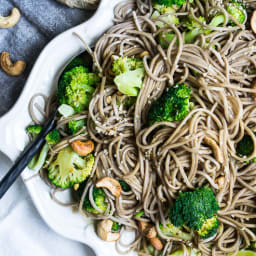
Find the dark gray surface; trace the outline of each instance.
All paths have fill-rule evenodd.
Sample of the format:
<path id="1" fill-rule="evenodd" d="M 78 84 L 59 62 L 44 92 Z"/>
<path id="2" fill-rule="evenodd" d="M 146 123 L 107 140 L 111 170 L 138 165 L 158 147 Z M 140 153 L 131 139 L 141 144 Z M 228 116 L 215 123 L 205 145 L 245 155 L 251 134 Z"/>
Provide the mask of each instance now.
<path id="1" fill-rule="evenodd" d="M 11 77 L 7 75 L 0 69 L 0 116 L 6 113 L 13 105 L 20 94 L 31 69 L 34 63 L 41 51 L 47 43 L 57 35 L 66 30 L 87 20 L 94 12 L 76 9 L 72 9 L 65 6 L 52 0 L 0 0 L 0 15 L 7 16 L 13 7 L 17 7 L 21 13 L 21 19 L 17 25 L 8 29 L 0 29 L 0 52 L 7 51 L 11 53 L 11 58 L 15 61 L 19 59 L 26 61 L 27 67 L 25 71 L 21 76 L 15 77 Z"/>

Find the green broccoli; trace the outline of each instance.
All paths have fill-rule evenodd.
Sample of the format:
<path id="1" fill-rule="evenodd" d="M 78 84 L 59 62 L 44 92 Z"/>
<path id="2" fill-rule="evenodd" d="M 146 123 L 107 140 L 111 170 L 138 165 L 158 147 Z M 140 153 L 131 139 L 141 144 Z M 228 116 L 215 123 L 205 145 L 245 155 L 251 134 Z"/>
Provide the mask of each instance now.
<path id="1" fill-rule="evenodd" d="M 57 144 L 60 140 L 60 134 L 58 130 L 55 129 L 53 130 L 49 133 L 47 134 L 46 139 L 45 137 L 47 143 L 49 144 L 47 145 L 53 145 Z"/>
<path id="2" fill-rule="evenodd" d="M 140 211 L 136 213 L 135 218 L 139 218 L 144 215 L 144 210 L 140 210 Z"/>
<path id="3" fill-rule="evenodd" d="M 115 76 L 117 76 L 128 71 L 139 69 L 144 67 L 143 63 L 140 59 L 133 57 L 119 57 L 113 62 L 112 71 L 114 72 Z"/>
<path id="4" fill-rule="evenodd" d="M 190 111 L 193 106 L 193 104 L 189 101 L 192 94 L 190 88 L 185 84 L 178 84 L 172 87 L 169 87 L 167 91 L 163 93 L 161 97 L 153 103 L 150 110 L 148 114 L 148 124 L 151 125 L 156 122 L 167 121 L 171 122 L 172 121 L 179 121 L 183 120 Z"/>
<path id="5" fill-rule="evenodd" d="M 186 3 L 186 0 L 154 0 L 154 8 L 156 5 L 171 6 L 173 5 L 180 6 Z M 191 0 L 189 1 L 192 2 Z"/>
<path id="6" fill-rule="evenodd" d="M 167 221 L 165 227 L 161 224 L 160 225 L 160 229 L 163 234 L 163 235 L 171 237 L 175 237 L 186 241 L 191 241 L 193 239 L 193 235 L 182 230 L 182 227 L 178 227 L 174 226 L 171 222 Z"/>
<path id="7" fill-rule="evenodd" d="M 250 156 L 253 152 L 254 150 L 254 146 L 252 138 L 247 134 L 245 134 L 242 139 L 238 142 L 236 149 L 237 154 L 242 157 L 246 157 Z M 256 157 L 255 157 L 250 161 L 255 162 L 256 162 Z M 254 133 L 256 137 L 256 132 L 254 132 Z"/>
<path id="8" fill-rule="evenodd" d="M 197 37 L 201 34 L 209 34 L 213 31 L 210 29 L 206 29 L 201 25 L 195 21 L 192 17 L 190 17 L 188 22 L 185 23 L 185 27 L 189 30 L 185 35 L 185 43 L 193 43 Z M 240 23 L 244 23 L 246 16 L 246 11 L 242 5 L 241 3 L 232 1 L 231 3 L 227 4 L 227 5 L 226 9 L 228 13 Z M 218 14 L 212 18 L 209 24 L 210 26 L 214 27 L 218 27 L 225 23 L 225 16 L 222 14 Z M 200 17 L 198 18 L 202 23 L 206 24 L 205 18 L 204 17 Z M 236 24 L 231 20 L 229 20 L 228 24 L 235 26 Z"/>
<path id="9" fill-rule="evenodd" d="M 112 229 L 113 232 L 118 232 L 120 230 L 121 226 L 118 222 L 113 222 Z"/>
<path id="10" fill-rule="evenodd" d="M 193 256 L 204 256 L 196 249 L 187 247 L 188 253 L 188 255 Z M 183 251 L 184 250 L 181 249 L 177 250 L 172 253 L 166 256 L 183 256 L 184 254 L 183 255 Z"/>
<path id="11" fill-rule="evenodd" d="M 68 122 L 68 129 L 69 133 L 73 135 L 74 134 L 78 132 L 80 130 L 85 126 L 85 121 L 84 119 L 82 120 L 72 120 Z"/>
<path id="12" fill-rule="evenodd" d="M 42 131 L 42 126 L 40 125 L 30 125 L 26 128 L 26 132 L 30 134 L 33 139 Z"/>
<path id="13" fill-rule="evenodd" d="M 196 188 L 194 191 L 181 193 L 179 195 L 170 209 L 169 213 L 169 217 L 171 222 L 174 226 L 179 227 L 186 226 L 193 230 L 197 231 L 198 235 L 203 239 L 208 238 L 214 235 L 217 231 L 219 225 L 218 220 L 216 216 L 219 206 L 213 192 L 210 188 L 204 187 Z"/>
<path id="14" fill-rule="evenodd" d="M 51 132 L 47 134 L 46 138 L 46 142 L 40 151 L 40 152 L 35 155 L 32 159 L 28 165 L 28 168 L 35 171 L 39 171 L 43 166 L 47 157 L 49 149 L 49 145 L 53 145 L 57 144 L 60 140 L 60 135 L 58 130 L 52 130 Z M 31 135 L 34 140 L 36 136 L 41 132 L 42 128 L 42 126 L 38 125 L 31 125 L 26 128 L 26 131 L 31 134 Z"/>
<path id="15" fill-rule="evenodd" d="M 142 86 L 144 77 L 145 76 L 145 72 L 142 60 L 132 57 L 119 57 L 119 58 L 115 60 L 112 67 L 112 71 L 114 72 L 115 76 L 114 81 L 119 91 L 126 95 L 133 96 L 137 96 L 139 92 L 139 90 Z"/>
<path id="16" fill-rule="evenodd" d="M 203 224 L 201 228 L 197 231 L 199 236 L 204 239 L 214 236 L 217 232 L 219 227 L 219 222 L 216 215 L 213 216 L 213 217 L 206 220 Z"/>
<path id="17" fill-rule="evenodd" d="M 161 18 L 161 19 L 171 24 L 177 25 L 179 24 L 179 20 L 177 16 L 173 15 L 175 13 L 175 9 L 171 7 L 162 7 L 157 10 L 154 11 L 151 17 L 152 20 L 154 20 L 161 16 L 162 15 L 165 15 L 163 16 Z M 168 25 L 161 21 L 155 21 L 156 26 L 158 26 L 160 28 L 167 27 Z M 170 14 L 168 15 L 165 14 Z"/>
<path id="18" fill-rule="evenodd" d="M 106 196 L 102 188 L 98 188 L 94 187 L 93 190 L 93 198 L 96 205 L 96 206 L 104 212 L 108 209 L 107 208 L 108 205 L 106 201 Z M 94 208 L 93 207 L 90 202 L 89 197 L 89 195 L 87 194 L 84 201 L 83 206 L 86 212 L 96 214 L 102 214 Z"/>
<path id="19" fill-rule="evenodd" d="M 158 37 L 159 44 L 163 47 L 161 48 L 167 49 L 170 43 L 171 43 L 175 36 L 175 33 L 173 32 L 161 32 Z"/>
<path id="20" fill-rule="evenodd" d="M 91 153 L 83 158 L 73 151 L 71 147 L 69 146 L 59 151 L 56 160 L 51 162 L 48 168 L 48 177 L 51 182 L 55 185 L 62 188 L 67 188 L 71 187 L 75 184 L 78 184 L 84 181 L 90 174 L 93 168 L 94 162 L 94 157 Z"/>
<path id="21" fill-rule="evenodd" d="M 227 5 L 226 9 L 228 13 L 240 23 L 243 23 L 245 21 L 246 17 L 246 11 L 242 4 L 239 2 L 232 1 L 232 2 Z M 229 20 L 229 24 L 233 26 L 237 26 L 236 25 L 232 20 Z"/>
<path id="22" fill-rule="evenodd" d="M 123 180 L 119 180 L 119 182 L 123 191 L 126 192 L 127 192 L 131 191 L 131 187 L 124 181 Z"/>
<path id="23" fill-rule="evenodd" d="M 198 36 L 203 33 L 204 33 L 204 27 L 191 17 L 189 17 L 189 19 L 185 24 L 185 26 L 189 31 L 185 33 L 185 43 L 193 43 Z M 201 22 L 205 24 L 206 22 L 204 17 L 201 16 L 197 19 Z"/>
<path id="24" fill-rule="evenodd" d="M 80 112 L 88 107 L 93 94 L 95 89 L 94 87 L 99 81 L 99 77 L 94 73 L 88 73 L 88 70 L 82 66 L 78 66 L 64 73 L 59 82 L 58 87 L 57 96 L 60 104 L 67 104 L 74 108 L 76 112 Z"/>

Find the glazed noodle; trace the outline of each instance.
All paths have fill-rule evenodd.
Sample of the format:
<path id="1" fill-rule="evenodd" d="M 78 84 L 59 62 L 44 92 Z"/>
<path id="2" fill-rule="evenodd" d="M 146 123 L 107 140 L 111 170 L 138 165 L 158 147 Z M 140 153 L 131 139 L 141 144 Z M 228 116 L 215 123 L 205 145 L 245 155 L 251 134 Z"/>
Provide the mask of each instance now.
<path id="1" fill-rule="evenodd" d="M 235 255 L 241 249 L 246 248 L 256 239 L 256 235 L 253 231 L 256 227 L 255 197 L 256 193 L 256 164 L 250 161 L 256 154 L 256 147 L 251 155 L 243 158 L 236 154 L 236 144 L 248 133 L 256 146 L 256 138 L 251 131 L 256 129 L 256 89 L 252 87 L 252 82 L 256 75 L 256 38 L 250 28 L 248 18 L 241 24 L 234 20 L 237 25 L 227 26 L 228 19 L 232 19 L 223 6 L 222 1 L 211 0 L 207 1 L 195 0 L 192 4 L 188 2 L 173 14 L 179 17 L 191 16 L 200 23 L 199 16 L 207 16 L 211 13 L 222 12 L 227 19 L 222 27 L 214 27 L 201 23 L 207 29 L 211 29 L 212 33 L 199 35 L 193 44 L 185 44 L 182 23 L 176 26 L 166 22 L 160 17 L 154 20 L 150 18 L 153 12 L 152 2 L 145 0 L 130 0 L 118 5 L 115 10 L 115 25 L 96 42 L 94 53 L 94 65 L 102 75 L 101 83 L 96 90 L 87 110 L 66 119 L 60 118 L 57 126 L 63 137 L 60 143 L 52 147 L 48 161 L 41 173 L 45 174 L 47 165 L 53 160 L 59 151 L 77 139 L 83 140 L 92 139 L 95 143 L 95 163 L 91 178 L 87 182 L 79 206 L 80 213 L 96 219 L 111 219 L 122 224 L 122 229 L 135 230 L 136 238 L 132 244 L 126 245 L 127 251 L 136 250 L 139 255 L 158 255 L 157 251 L 151 254 L 148 248 L 148 240 L 139 232 L 138 221 L 150 222 L 154 224 L 163 244 L 162 255 L 167 255 L 181 247 L 184 255 L 190 255 L 188 245 L 199 249 L 203 255 Z M 205 240 L 197 238 L 188 243 L 174 237 L 164 235 L 159 226 L 161 222 L 164 226 L 168 219 L 168 209 L 173 203 L 179 192 L 191 190 L 204 185 L 211 187 L 214 192 L 220 207 L 218 214 L 220 227 L 216 236 Z M 186 82 L 192 90 L 194 107 L 181 122 L 157 122 L 150 126 L 146 125 L 148 112 L 153 102 L 160 97 L 166 87 Z M 113 82 L 112 61 L 113 55 L 122 56 L 134 56 L 142 58 L 146 73 L 143 84 L 135 103 L 128 108 L 119 103 L 129 96 L 120 94 Z M 107 196 L 108 210 L 102 215 L 87 214 L 83 208 L 83 200 L 88 192 L 92 206 L 97 208 L 93 200 L 92 192 L 96 181 L 106 176 L 124 180 L 132 189 L 128 192 L 122 192 L 121 198 L 115 198 L 109 191 L 104 189 Z M 74 135 L 68 135 L 63 128 L 69 121 L 87 119 L 87 125 Z M 166 50 L 158 44 L 158 35 L 164 31 L 171 31 L 176 35 Z M 247 1 L 248 16 L 256 1 Z M 159 29 L 155 23 L 158 19 L 167 24 Z M 50 112 L 50 106 L 54 100 L 49 100 L 46 114 Z M 33 104 L 31 104 L 31 114 L 34 121 L 38 123 L 33 113 Z M 142 209 L 144 213 L 142 217 L 135 217 Z M 119 251 L 119 244 L 124 245 L 121 241 L 117 241 L 116 246 Z M 55 198 L 56 187 L 50 184 L 54 189 L 53 198 Z"/>

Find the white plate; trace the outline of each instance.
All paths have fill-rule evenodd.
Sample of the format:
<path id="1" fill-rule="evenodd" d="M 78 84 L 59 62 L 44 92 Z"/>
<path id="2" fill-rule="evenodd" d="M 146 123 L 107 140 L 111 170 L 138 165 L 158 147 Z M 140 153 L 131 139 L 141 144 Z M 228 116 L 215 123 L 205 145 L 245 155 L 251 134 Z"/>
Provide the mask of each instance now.
<path id="1" fill-rule="evenodd" d="M 63 33 L 50 42 L 41 53 L 32 70 L 20 97 L 12 109 L 0 119 L 0 150 L 13 161 L 17 158 L 29 141 L 25 132 L 25 128 L 31 121 L 28 110 L 28 105 L 31 98 L 35 93 L 42 93 L 48 96 L 56 89 L 52 87 L 56 84 L 56 78 L 63 66 L 72 56 L 77 55 L 84 50 L 82 43 L 72 33 L 76 32 L 84 38 L 88 44 L 92 44 L 104 31 L 112 25 L 113 12 L 114 6 L 121 0 L 102 0 L 100 5 L 94 16 L 86 22 Z M 97 237 L 92 224 L 89 219 L 84 219 L 79 213 L 74 214 L 71 208 L 58 206 L 50 197 L 49 188 L 39 177 L 25 182 L 33 201 L 41 216 L 50 227 L 58 233 L 68 238 L 79 241 L 86 244 L 92 248 L 98 256 L 115 256 L 120 255 L 116 252 L 114 243 L 108 243 L 104 242 Z M 31 175 L 31 171 L 26 168 L 22 174 L 23 181 Z M 67 200 L 70 194 L 66 193 L 59 196 Z M 137 254 L 130 253 L 129 256 Z"/>

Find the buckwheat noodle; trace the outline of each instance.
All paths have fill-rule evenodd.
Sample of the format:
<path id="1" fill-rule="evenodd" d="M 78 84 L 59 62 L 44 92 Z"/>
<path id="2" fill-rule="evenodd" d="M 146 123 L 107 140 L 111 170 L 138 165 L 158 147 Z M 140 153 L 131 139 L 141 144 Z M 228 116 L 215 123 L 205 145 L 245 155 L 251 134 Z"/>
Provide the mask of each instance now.
<path id="1" fill-rule="evenodd" d="M 185 44 L 182 25 L 174 26 L 159 17 L 157 21 L 161 21 L 167 25 L 159 30 L 155 24 L 156 20 L 150 19 L 153 11 L 151 1 L 143 0 L 128 0 L 115 7 L 115 25 L 106 32 L 97 42 L 93 53 L 96 65 L 101 70 L 102 82 L 95 92 L 88 110 L 68 118 L 58 120 L 57 126 L 64 138 L 61 142 L 52 148 L 45 169 L 60 150 L 74 140 L 91 138 L 96 144 L 95 151 L 95 163 L 93 173 L 85 188 L 78 208 L 82 214 L 88 216 L 82 207 L 85 196 L 88 192 L 91 205 L 100 212 L 93 200 L 92 192 L 96 179 L 107 176 L 122 179 L 130 185 L 132 191 L 123 193 L 118 200 L 107 189 L 108 210 L 102 215 L 89 216 L 95 219 L 111 219 L 124 225 L 122 229 L 135 230 L 136 238 L 132 244 L 124 245 L 123 241 L 118 241 L 116 245 L 121 254 L 120 244 L 130 250 L 136 250 L 139 255 L 151 255 L 148 250 L 148 241 L 138 232 L 137 219 L 154 223 L 159 235 L 164 243 L 163 256 L 182 246 L 183 255 L 191 255 L 186 247 L 192 245 L 197 248 L 205 255 L 235 255 L 241 249 L 248 247 L 251 241 L 256 240 L 256 235 L 252 230 L 256 228 L 256 163 L 246 164 L 256 153 L 256 141 L 251 130 L 256 130 L 256 89 L 251 87 L 252 82 L 256 75 L 256 38 L 248 25 L 248 17 L 243 24 L 227 27 L 227 21 L 231 17 L 221 5 L 222 1 L 213 0 L 188 2 L 174 14 L 180 17 L 190 15 L 200 22 L 197 17 L 219 12 L 223 13 L 226 21 L 224 27 L 212 27 L 203 23 L 202 25 L 214 31 L 207 35 L 200 35 L 194 44 Z M 206 240 L 196 238 L 185 246 L 185 242 L 173 237 L 168 237 L 161 233 L 159 223 L 165 224 L 168 218 L 168 208 L 180 192 L 198 187 L 206 185 L 213 189 L 220 206 L 218 213 L 220 228 L 216 236 Z M 180 122 L 159 122 L 149 127 L 145 125 L 150 106 L 163 92 L 166 87 L 185 82 L 189 85 L 193 93 L 194 109 Z M 122 56 L 142 56 L 146 72 L 143 86 L 134 105 L 128 108 L 119 102 L 125 101 L 127 96 L 120 94 L 113 82 L 111 67 L 113 55 Z M 236 145 L 246 132 L 251 135 L 254 145 L 254 153 L 245 159 L 236 155 Z M 74 135 L 68 136 L 63 127 L 68 121 L 87 119 L 87 125 Z M 166 50 L 157 43 L 158 34 L 164 31 L 174 31 L 175 37 Z M 212 147 L 207 144 L 205 138 L 209 138 L 215 141 L 222 158 L 217 158 Z M 33 121 L 39 123 L 34 113 L 34 98 L 46 96 L 36 95 L 31 99 L 30 110 Z M 245 2 L 249 11 L 256 7 L 256 1 L 249 0 Z M 47 102 L 45 108 L 46 116 L 50 113 L 54 99 Z M 135 218 L 136 213 L 144 210 L 144 216 Z M 220 178 L 225 180 L 221 187 L 217 182 Z M 52 195 L 55 200 L 55 187 Z M 46 173 L 44 168 L 41 173 Z"/>

